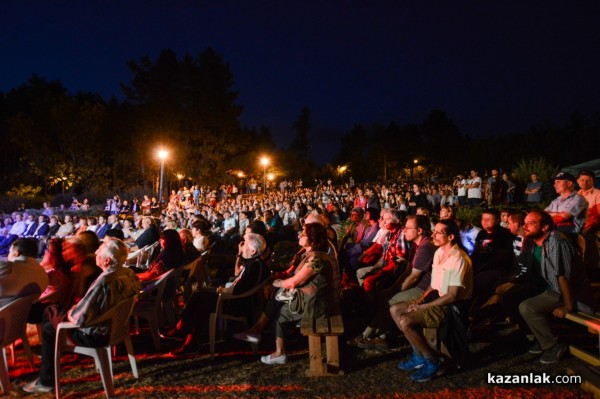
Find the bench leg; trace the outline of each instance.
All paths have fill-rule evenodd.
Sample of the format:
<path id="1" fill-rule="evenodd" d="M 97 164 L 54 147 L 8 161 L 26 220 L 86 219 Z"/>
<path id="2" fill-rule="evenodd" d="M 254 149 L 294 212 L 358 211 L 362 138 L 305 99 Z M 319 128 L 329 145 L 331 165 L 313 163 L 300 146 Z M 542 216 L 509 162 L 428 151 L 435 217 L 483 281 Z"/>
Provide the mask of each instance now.
<path id="1" fill-rule="evenodd" d="M 423 334 L 426 340 L 430 347 L 436 351 L 439 351 L 439 347 L 438 336 L 437 337 L 438 330 L 435 328 L 423 328 Z"/>
<path id="2" fill-rule="evenodd" d="M 338 339 L 338 335 L 334 336 L 326 336 L 326 353 L 327 357 L 326 372 L 327 374 L 338 375 L 343 375 L 343 371 L 340 368 L 339 356 Z"/>
<path id="3" fill-rule="evenodd" d="M 317 335 L 308 335 L 309 347 L 309 355 L 310 363 L 309 368 L 306 372 L 306 376 L 310 377 L 313 376 L 319 376 L 323 375 L 322 353 L 321 350 L 321 337 Z"/>
<path id="4" fill-rule="evenodd" d="M 423 334 L 430 347 L 436 351 L 450 358 L 450 355 L 446 347 L 443 343 L 438 336 L 439 330 L 436 328 L 423 328 Z"/>

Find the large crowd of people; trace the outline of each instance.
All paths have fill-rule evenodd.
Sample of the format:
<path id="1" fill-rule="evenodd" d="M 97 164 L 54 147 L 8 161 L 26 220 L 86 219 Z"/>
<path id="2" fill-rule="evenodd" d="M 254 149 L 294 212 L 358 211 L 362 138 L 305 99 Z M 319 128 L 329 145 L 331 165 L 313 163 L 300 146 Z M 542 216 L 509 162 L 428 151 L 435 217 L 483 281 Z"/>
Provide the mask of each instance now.
<path id="1" fill-rule="evenodd" d="M 148 196 L 126 200 L 116 195 L 101 208 L 74 198 L 68 211 L 59 212 L 46 202 L 42 210 L 24 210 L 5 217 L 0 232 L 0 253 L 8 257 L 0 263 L 0 301 L 4 303 L 35 291 L 42 296 L 31 310 L 30 321 L 43 324 L 41 377 L 23 388 L 29 392 L 48 392 L 53 388 L 54 346 L 56 323 L 66 319 L 80 326 L 125 298 L 139 292 L 140 285 L 151 283 L 169 270 L 184 267 L 216 245 L 235 256 L 230 281 L 214 287 L 197 288 L 186 300 L 177 324 L 160 332 L 163 339 L 182 341 L 182 346 L 170 354 L 176 356 L 196 354 L 208 324 L 208 317 L 221 293 L 241 294 L 265 282 L 270 272 L 277 275 L 260 316 L 248 330 L 235 333 L 236 338 L 257 344 L 272 321 L 275 326 L 275 350 L 260 359 L 264 364 L 286 364 L 285 340 L 289 330 L 302 318 L 316 318 L 350 312 L 344 298 L 353 298 L 373 316 L 360 334 L 347 342 L 361 349 L 389 347 L 389 334 L 401 332 L 413 349 L 409 357 L 398 363 L 398 369 L 410 373 L 413 381 L 423 382 L 442 374 L 446 367 L 445 358 L 428 345 L 423 335 L 423 327 L 441 329 L 441 339 L 454 338 L 451 359 L 459 364 L 468 358 L 468 338 L 473 331 L 509 318 L 516 332 L 533 344 L 529 352 L 540 354 L 541 363 L 555 363 L 564 355 L 567 341 L 553 330 L 552 318 L 564 318 L 567 313 L 577 311 L 593 312 L 596 306 L 587 273 L 598 272 L 598 234 L 600 230 L 600 193 L 594 186 L 595 174 L 584 170 L 576 177 L 563 171 L 553 178 L 557 197 L 542 210 L 542 186 L 534 172 L 524 192 L 522 204 L 516 204 L 516 185 L 495 170 L 484 180 L 473 169 L 468 177 L 460 175 L 449 184 L 409 182 L 355 186 L 354 182 L 333 186 L 330 180 L 306 188 L 303 183 L 286 181 L 263 194 L 254 186 L 222 185 L 218 190 L 200 186 L 184 187 L 162 201 Z M 161 250 L 145 269 L 126 264 L 127 254 L 159 242 Z M 286 270 L 273 270 L 273 255 L 281 241 L 297 244 L 298 251 Z M 74 337 L 75 342 L 101 346 L 106 340 L 107 329 L 95 328 Z M 480 210 L 479 220 L 468 220 L 455 217 L 464 206 Z M 252 315 L 243 302 L 228 304 L 230 312 Z M 282 291 L 293 291 L 292 299 L 282 300 Z"/>

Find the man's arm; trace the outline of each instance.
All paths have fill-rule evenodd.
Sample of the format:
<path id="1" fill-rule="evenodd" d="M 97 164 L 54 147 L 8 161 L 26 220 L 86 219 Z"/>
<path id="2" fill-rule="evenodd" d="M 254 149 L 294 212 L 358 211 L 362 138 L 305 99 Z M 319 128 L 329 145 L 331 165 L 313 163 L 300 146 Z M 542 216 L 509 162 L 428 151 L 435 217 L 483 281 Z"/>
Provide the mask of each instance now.
<path id="1" fill-rule="evenodd" d="M 446 294 L 428 303 L 422 304 L 411 304 L 408 309 L 409 312 L 412 312 L 426 309 L 432 306 L 442 306 L 450 304 L 456 301 L 460 293 L 464 288 L 460 286 L 449 286 Z"/>
<path id="2" fill-rule="evenodd" d="M 402 284 L 401 289 L 401 291 L 404 291 L 415 286 L 423 273 L 423 271 L 413 268 L 410 275 L 406 278 Z"/>
<path id="3" fill-rule="evenodd" d="M 569 280 L 564 276 L 558 276 L 558 282 L 562 297 L 563 305 L 553 310 L 553 315 L 560 318 L 565 318 L 566 314 L 574 310 L 574 303 L 571 291 Z"/>
<path id="4" fill-rule="evenodd" d="M 558 212 L 554 212 L 546 211 L 552 218 L 555 224 L 556 223 L 563 223 L 571 221 L 573 219 L 573 215 L 569 212 L 568 211 Z"/>

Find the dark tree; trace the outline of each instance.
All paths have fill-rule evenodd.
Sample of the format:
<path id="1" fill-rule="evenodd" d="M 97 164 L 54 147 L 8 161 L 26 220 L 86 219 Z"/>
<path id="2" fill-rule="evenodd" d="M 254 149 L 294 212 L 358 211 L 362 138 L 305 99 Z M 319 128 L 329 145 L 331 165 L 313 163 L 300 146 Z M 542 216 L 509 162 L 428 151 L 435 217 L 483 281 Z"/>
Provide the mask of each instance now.
<path id="1" fill-rule="evenodd" d="M 150 165 L 157 165 L 154 155 L 158 146 L 162 145 L 170 148 L 169 164 L 172 170 L 183 173 L 191 179 L 216 182 L 220 177 L 224 177 L 230 160 L 244 150 L 244 142 L 239 125 L 239 117 L 243 109 L 234 103 L 238 97 L 238 92 L 233 90 L 234 82 L 230 68 L 214 50 L 207 48 L 195 58 L 186 53 L 180 61 L 172 50 L 163 50 L 154 64 L 147 56 L 142 58 L 139 63 L 130 60 L 129 67 L 135 75 L 130 86 L 123 85 L 124 92 L 134 107 L 136 124 L 138 128 L 137 135 L 141 140 L 144 161 L 141 167 L 153 169 Z"/>
<path id="2" fill-rule="evenodd" d="M 293 124 L 293 128 L 295 135 L 293 140 L 289 148 L 291 152 L 295 153 L 300 160 L 303 160 L 308 158 L 311 147 L 309 137 L 309 133 L 311 129 L 311 114 L 309 106 L 303 107 L 297 120 Z"/>

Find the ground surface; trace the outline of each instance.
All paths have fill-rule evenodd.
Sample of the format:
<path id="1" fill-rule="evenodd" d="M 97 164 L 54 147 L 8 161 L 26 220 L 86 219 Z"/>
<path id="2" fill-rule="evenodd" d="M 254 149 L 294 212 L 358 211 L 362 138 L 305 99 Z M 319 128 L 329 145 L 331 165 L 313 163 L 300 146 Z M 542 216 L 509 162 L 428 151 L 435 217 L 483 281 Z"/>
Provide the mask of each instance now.
<path id="1" fill-rule="evenodd" d="M 466 369 L 460 372 L 449 370 L 446 375 L 426 383 L 418 384 L 411 381 L 408 374 L 395 369 L 396 363 L 409 352 L 409 346 L 401 339 L 389 350 L 380 351 L 376 350 L 366 351 L 341 344 L 342 364 L 346 372 L 344 376 L 323 378 L 307 378 L 303 374 L 309 363 L 305 340 L 301 338 L 290 346 L 289 364 L 279 366 L 268 366 L 260 363 L 258 354 L 253 354 L 248 344 L 227 338 L 217 346 L 218 356 L 211 362 L 207 345 L 203 346 L 200 355 L 186 358 L 170 358 L 164 354 L 175 346 L 166 344 L 161 354 L 154 351 L 148 334 L 144 331 L 133 339 L 140 375 L 137 381 L 133 377 L 120 347 L 114 369 L 117 394 L 121 397 L 138 398 L 237 398 L 486 398 L 567 398 L 592 397 L 576 385 L 509 385 L 487 384 L 487 373 L 516 374 L 547 373 L 553 376 L 567 374 L 567 369 L 580 366 L 581 361 L 570 356 L 553 365 L 540 365 L 538 356 L 527 354 L 527 343 L 517 339 L 515 334 L 502 335 L 505 331 L 497 330 L 476 336 L 471 347 L 473 356 Z M 103 398 L 104 394 L 99 376 L 90 360 L 68 355 L 63 358 L 63 398 Z M 26 364 L 22 352 L 18 351 L 17 364 L 9 367 L 13 384 L 10 397 L 34 397 L 21 392 L 21 386 L 37 376 Z M 570 339 L 593 347 L 593 340 L 583 331 L 570 332 Z M 273 347 L 273 338 L 265 336 L 260 348 L 260 353 L 267 354 Z M 35 397 L 53 397 L 49 394 L 40 394 Z"/>

